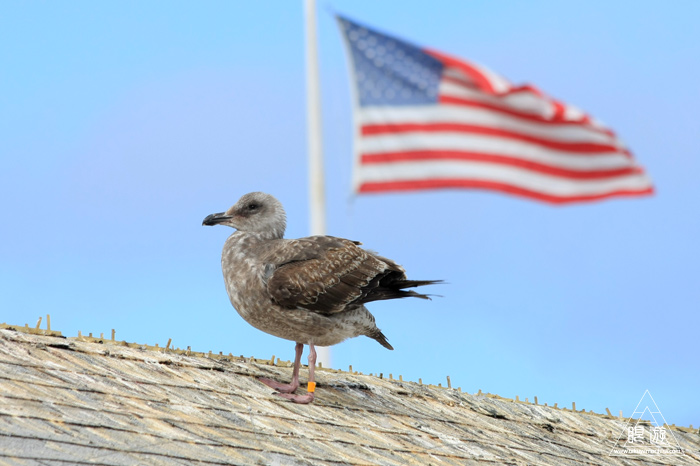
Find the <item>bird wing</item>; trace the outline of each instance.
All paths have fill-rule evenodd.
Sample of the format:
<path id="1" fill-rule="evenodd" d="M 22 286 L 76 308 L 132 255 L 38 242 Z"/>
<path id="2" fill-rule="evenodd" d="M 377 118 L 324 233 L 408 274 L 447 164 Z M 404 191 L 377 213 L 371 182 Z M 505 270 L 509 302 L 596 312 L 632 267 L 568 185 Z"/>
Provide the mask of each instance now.
<path id="1" fill-rule="evenodd" d="M 274 264 L 275 267 L 268 279 L 267 288 L 272 300 L 281 306 L 288 308 L 303 308 L 323 314 L 331 314 L 343 311 L 347 305 L 361 300 L 384 277 L 392 272 L 404 275 L 403 269 L 392 261 L 380 257 L 359 247 L 360 243 L 344 239 L 326 236 L 317 236 L 295 240 L 285 240 L 268 255 L 266 262 Z"/>

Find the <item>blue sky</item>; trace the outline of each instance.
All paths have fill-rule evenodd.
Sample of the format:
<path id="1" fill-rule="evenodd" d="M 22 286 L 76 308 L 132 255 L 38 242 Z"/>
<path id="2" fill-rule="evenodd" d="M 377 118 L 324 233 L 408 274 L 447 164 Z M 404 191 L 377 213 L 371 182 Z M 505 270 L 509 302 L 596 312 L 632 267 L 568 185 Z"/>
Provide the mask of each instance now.
<path id="1" fill-rule="evenodd" d="M 670 424 L 700 426 L 698 330 L 700 326 L 700 202 L 698 124 L 700 62 L 697 2 L 676 2 L 664 7 L 657 2 L 434 2 L 429 9 L 420 1 L 386 2 L 335 0 L 318 8 L 329 234 L 354 239 L 404 265 L 413 278 L 445 278 L 434 301 L 378 302 L 370 307 L 396 351 L 387 351 L 366 337 L 346 342 L 333 349 L 333 366 L 444 384 L 446 375 L 466 392 L 484 391 L 569 406 L 573 400 L 579 409 L 630 414 L 647 388 Z M 4 2 L 0 28 L 0 322 L 30 324 L 50 312 L 53 327 L 68 335 L 117 331 L 117 339 L 163 345 L 171 337 L 175 346 L 252 356 L 293 358 L 293 344 L 262 333 L 244 323 L 228 303 L 219 266 L 220 250 L 230 230 L 200 226 L 205 215 L 224 210 L 246 192 L 261 190 L 276 195 L 288 209 L 288 238 L 308 235 L 303 16 L 302 1 L 236 2 L 78 2 Z M 576 105 L 611 126 L 625 140 L 655 182 L 656 196 L 559 207 L 489 192 L 459 190 L 351 197 L 351 107 L 346 56 L 330 9 L 407 40 L 486 65 L 516 83 L 531 82 L 552 96 Z"/>

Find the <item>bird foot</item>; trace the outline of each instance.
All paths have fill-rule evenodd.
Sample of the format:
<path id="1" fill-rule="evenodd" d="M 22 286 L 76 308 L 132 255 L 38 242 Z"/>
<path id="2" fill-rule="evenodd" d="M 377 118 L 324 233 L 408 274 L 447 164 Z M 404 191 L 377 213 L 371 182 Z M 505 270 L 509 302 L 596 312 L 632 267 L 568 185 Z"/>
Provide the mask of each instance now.
<path id="1" fill-rule="evenodd" d="M 298 380 L 295 384 L 293 380 L 293 382 L 289 384 L 284 384 L 271 379 L 260 377 L 262 378 L 258 378 L 259 381 L 271 388 L 278 391 L 278 395 L 286 394 L 290 394 L 294 392 L 299 386 Z"/>
<path id="2" fill-rule="evenodd" d="M 302 404 L 310 404 L 314 399 L 314 393 L 308 393 L 304 395 L 299 395 L 288 393 L 274 393 L 278 396 L 289 400 L 295 403 Z"/>

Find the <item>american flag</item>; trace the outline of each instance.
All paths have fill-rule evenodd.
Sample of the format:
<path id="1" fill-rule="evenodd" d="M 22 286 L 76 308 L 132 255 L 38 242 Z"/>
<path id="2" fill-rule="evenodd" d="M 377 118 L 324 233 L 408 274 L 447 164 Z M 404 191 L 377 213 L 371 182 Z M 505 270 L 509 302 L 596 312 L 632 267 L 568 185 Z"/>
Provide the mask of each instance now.
<path id="1" fill-rule="evenodd" d="M 504 78 L 482 66 L 414 45 L 371 29 L 343 17 L 337 18 L 349 52 L 354 93 L 355 148 L 354 191 L 361 193 L 418 190 L 440 188 L 473 188 L 494 190 L 557 204 L 601 199 L 616 196 L 646 196 L 654 191 L 651 181 L 629 151 L 611 130 L 577 108 L 551 98 L 531 85 L 514 86 Z"/>

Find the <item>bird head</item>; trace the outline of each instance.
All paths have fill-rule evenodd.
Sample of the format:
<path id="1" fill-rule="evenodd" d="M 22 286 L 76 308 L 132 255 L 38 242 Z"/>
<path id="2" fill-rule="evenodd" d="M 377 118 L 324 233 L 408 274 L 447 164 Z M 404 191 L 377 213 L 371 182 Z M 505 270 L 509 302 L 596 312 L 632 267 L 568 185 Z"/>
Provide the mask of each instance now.
<path id="1" fill-rule="evenodd" d="M 219 224 L 228 226 L 244 232 L 263 234 L 272 238 L 282 238 L 286 227 L 286 215 L 282 205 L 277 199 L 268 194 L 260 192 L 252 192 L 243 196 L 230 208 L 225 212 L 208 215 L 203 221 L 203 225 L 211 226 Z"/>

